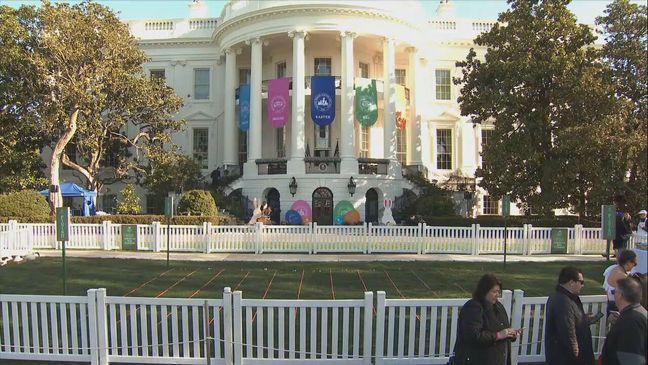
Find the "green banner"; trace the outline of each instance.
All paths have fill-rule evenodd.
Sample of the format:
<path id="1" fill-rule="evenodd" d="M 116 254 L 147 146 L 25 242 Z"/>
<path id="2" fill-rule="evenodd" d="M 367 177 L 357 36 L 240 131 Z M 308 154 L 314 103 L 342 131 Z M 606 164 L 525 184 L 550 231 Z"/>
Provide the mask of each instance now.
<path id="1" fill-rule="evenodd" d="M 135 251 L 137 250 L 137 243 L 138 239 L 137 232 L 137 225 L 122 225 L 121 229 L 122 237 L 122 250 L 126 250 Z"/>
<path id="2" fill-rule="evenodd" d="M 69 236 L 70 214 L 70 207 L 57 207 L 56 210 L 56 225 L 57 241 L 69 241 Z"/>
<path id="3" fill-rule="evenodd" d="M 602 205 L 601 212 L 601 222 L 602 234 L 601 239 L 609 240 L 613 240 L 616 235 L 616 210 L 614 205 Z"/>
<path id="4" fill-rule="evenodd" d="M 568 232 L 568 228 L 552 228 L 551 233 L 551 254 L 567 254 Z"/>
<path id="5" fill-rule="evenodd" d="M 358 123 L 364 127 L 370 127 L 376 122 L 378 115 L 378 103 L 376 81 L 372 79 L 358 78 L 355 84 L 355 116 Z"/>
<path id="6" fill-rule="evenodd" d="M 502 216 L 505 217 L 509 217 L 510 215 L 510 198 L 508 195 L 504 195 L 502 198 Z"/>

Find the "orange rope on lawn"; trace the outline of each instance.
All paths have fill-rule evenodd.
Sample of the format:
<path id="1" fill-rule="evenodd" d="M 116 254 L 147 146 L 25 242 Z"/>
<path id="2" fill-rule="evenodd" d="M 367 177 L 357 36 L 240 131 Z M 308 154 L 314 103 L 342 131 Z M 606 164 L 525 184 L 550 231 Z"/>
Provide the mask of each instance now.
<path id="1" fill-rule="evenodd" d="M 250 272 L 249 270 L 237 285 L 232 291 L 236 291 L 241 285 L 245 279 L 249 276 Z"/>
<path id="2" fill-rule="evenodd" d="M 359 270 L 358 269 L 356 270 L 359 278 L 363 286 L 365 292 L 369 291 L 361 275 Z M 373 309 L 374 317 L 376 314 L 376 308 L 373 306 L 372 305 Z"/>
<path id="3" fill-rule="evenodd" d="M 437 297 L 439 297 L 438 293 L 436 291 L 432 290 L 426 282 L 421 278 L 412 270 L 410 270 L 415 277 L 429 290 Z"/>
<path id="4" fill-rule="evenodd" d="M 262 299 L 266 299 L 268 293 L 271 287 L 273 281 L 277 273 L 276 269 L 273 275 L 273 276 L 269 282 L 262 298 Z M 258 311 L 255 311 L 253 316 L 252 320 L 253 324 L 255 320 L 257 315 Z"/>
<path id="5" fill-rule="evenodd" d="M 167 292 L 179 284 L 187 278 L 192 275 L 200 269 L 197 269 L 192 272 L 186 275 L 182 278 L 177 281 L 169 287 L 163 291 L 158 294 L 155 298 L 159 298 L 166 294 Z"/>
<path id="6" fill-rule="evenodd" d="M 332 295 L 332 299 L 334 300 L 336 299 L 334 287 L 332 275 L 332 271 L 333 270 L 329 269 L 330 283 L 331 291 Z"/>
<path id="7" fill-rule="evenodd" d="M 226 269 L 222 269 L 216 274 L 206 283 L 199 289 L 197 290 L 193 293 L 187 298 L 192 298 L 197 295 L 206 287 L 213 281 L 218 277 L 220 276 L 220 274 Z"/>
<path id="8" fill-rule="evenodd" d="M 300 295 L 302 288 L 304 276 L 304 269 L 302 269 L 301 277 L 299 286 L 297 294 L 297 299 L 300 299 Z"/>
<path id="9" fill-rule="evenodd" d="M 176 268 L 172 268 L 162 273 L 148 281 L 142 284 L 136 288 L 123 295 L 124 296 L 128 296 L 133 293 L 144 287 L 154 281 L 162 277 L 168 273 L 169 272 L 175 269 Z"/>
<path id="10" fill-rule="evenodd" d="M 403 295 L 401 291 L 398 288 L 395 283 L 391 278 L 389 274 L 385 269 L 384 272 L 391 283 L 396 290 L 398 292 L 402 299 L 407 299 L 407 297 Z M 420 318 L 418 314 L 416 314 L 416 317 L 420 322 Z"/>

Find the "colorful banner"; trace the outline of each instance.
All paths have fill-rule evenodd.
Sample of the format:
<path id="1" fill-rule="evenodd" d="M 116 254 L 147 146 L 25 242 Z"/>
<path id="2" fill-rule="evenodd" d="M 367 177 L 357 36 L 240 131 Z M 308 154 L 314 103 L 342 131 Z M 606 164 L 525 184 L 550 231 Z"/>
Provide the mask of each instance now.
<path id="1" fill-rule="evenodd" d="M 311 118 L 316 125 L 325 126 L 331 124 L 335 118 L 335 76 L 311 76 Z"/>
<path id="2" fill-rule="evenodd" d="M 375 80 L 363 78 L 357 78 L 355 82 L 355 116 L 358 123 L 364 127 L 370 127 L 376 122 L 378 115 L 378 104 L 376 82 Z"/>
<path id="3" fill-rule="evenodd" d="M 239 128 L 243 131 L 248 131 L 250 122 L 250 84 L 241 84 L 239 91 Z"/>
<path id="4" fill-rule="evenodd" d="M 407 107 L 406 98 L 406 93 L 404 85 L 396 85 L 396 122 L 396 127 L 402 130 L 406 128 L 407 122 L 407 116 L 406 105 Z"/>
<path id="5" fill-rule="evenodd" d="M 289 78 L 281 78 L 279 79 L 269 80 L 268 85 L 268 95 L 267 102 L 268 118 L 270 125 L 274 128 L 280 128 L 285 126 L 289 119 L 290 102 L 289 95 Z"/>

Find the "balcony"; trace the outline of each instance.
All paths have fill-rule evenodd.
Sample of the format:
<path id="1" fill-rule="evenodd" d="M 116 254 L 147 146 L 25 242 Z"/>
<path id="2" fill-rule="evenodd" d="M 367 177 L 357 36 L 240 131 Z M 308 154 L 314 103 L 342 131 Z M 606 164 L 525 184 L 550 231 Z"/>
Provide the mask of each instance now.
<path id="1" fill-rule="evenodd" d="M 306 171 L 307 174 L 340 174 L 340 163 L 341 159 L 338 157 L 305 157 L 304 159 Z"/>
<path id="2" fill-rule="evenodd" d="M 284 158 L 277 158 L 273 159 L 258 159 L 255 161 L 257 165 L 258 171 L 258 175 L 285 175 L 287 172 L 287 160 Z"/>
<path id="3" fill-rule="evenodd" d="M 388 173 L 389 161 L 388 159 L 364 158 L 358 158 L 358 165 L 360 174 L 369 175 L 385 175 Z"/>

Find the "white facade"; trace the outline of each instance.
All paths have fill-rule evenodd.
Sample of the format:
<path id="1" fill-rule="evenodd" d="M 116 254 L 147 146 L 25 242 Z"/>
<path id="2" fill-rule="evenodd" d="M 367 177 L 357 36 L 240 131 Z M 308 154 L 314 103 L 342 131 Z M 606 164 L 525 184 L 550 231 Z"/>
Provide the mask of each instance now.
<path id="1" fill-rule="evenodd" d="M 332 207 L 341 200 L 351 200 L 363 220 L 375 220 L 380 217 L 384 200 L 400 197 L 405 189 L 415 189 L 402 174 L 417 169 L 442 185 L 452 175 L 469 177 L 468 184 L 474 186 L 474 172 L 481 162 L 482 131 L 490 126 L 474 126 L 468 118 L 461 116 L 456 100 L 460 89 L 450 81 L 461 73 L 454 63 L 465 58 L 475 36 L 491 27 L 496 22 L 456 18 L 451 3 L 441 2 L 436 18 L 427 19 L 418 1 L 232 0 L 225 6 L 219 18 L 198 18 L 203 3 L 193 3 L 190 17 L 181 19 L 154 19 L 129 22 L 130 29 L 152 61 L 143 66 L 152 75 L 164 75 L 166 81 L 184 100 L 185 105 L 177 117 L 187 121 L 187 130 L 172 137 L 188 155 L 202 156 L 206 177 L 216 169 L 243 174 L 232 186 L 250 199 L 279 200 L 282 217 L 294 201 L 302 199 L 314 205 L 313 193 L 322 186 L 332 193 Z M 316 74 L 316 64 L 319 74 L 326 73 L 336 77 L 336 117 L 327 134 L 318 136 L 310 116 L 310 77 Z M 288 76 L 292 81 L 291 95 L 292 113 L 283 133 L 271 127 L 266 116 L 267 80 Z M 364 132 L 354 117 L 354 80 L 358 77 L 377 79 L 378 86 L 379 114 L 377 123 Z M 251 83 L 250 129 L 246 136 L 239 137 L 237 88 L 244 82 Z M 395 86 L 398 81 L 409 89 L 408 124 L 402 133 L 395 126 Z M 497 213 L 484 206 L 483 192 L 478 190 L 472 214 Z M 347 187 L 350 177 L 357 183 L 355 194 L 351 197 Z M 289 191 L 289 184 L 293 176 L 298 186 L 294 198 Z M 116 194 L 119 188 L 107 186 L 100 194 Z M 244 140 L 248 149 L 238 144 Z M 485 51 L 477 48 L 478 55 Z"/>

